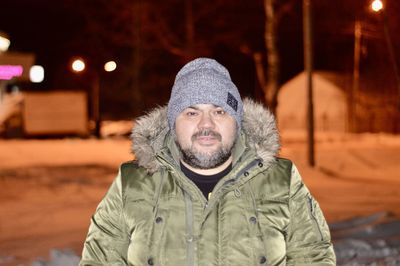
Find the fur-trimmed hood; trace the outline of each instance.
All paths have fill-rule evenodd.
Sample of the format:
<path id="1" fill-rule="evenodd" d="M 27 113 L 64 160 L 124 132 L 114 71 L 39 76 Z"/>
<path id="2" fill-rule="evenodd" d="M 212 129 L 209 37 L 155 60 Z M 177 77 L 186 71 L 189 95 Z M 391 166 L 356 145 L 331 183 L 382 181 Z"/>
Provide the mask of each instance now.
<path id="1" fill-rule="evenodd" d="M 133 128 L 131 137 L 133 142 L 132 146 L 132 150 L 139 165 L 147 169 L 148 172 L 152 173 L 158 170 L 160 165 L 156 158 L 157 153 L 161 150 L 164 144 L 164 140 L 169 130 L 167 120 L 167 106 L 155 108 L 146 115 L 140 117 L 136 120 Z M 276 125 L 274 116 L 264 107 L 260 104 L 248 99 L 244 99 L 243 103 L 244 113 L 242 123 L 242 130 L 247 138 L 247 145 L 255 149 L 256 153 L 267 165 L 272 163 L 280 150 L 279 136 Z"/>

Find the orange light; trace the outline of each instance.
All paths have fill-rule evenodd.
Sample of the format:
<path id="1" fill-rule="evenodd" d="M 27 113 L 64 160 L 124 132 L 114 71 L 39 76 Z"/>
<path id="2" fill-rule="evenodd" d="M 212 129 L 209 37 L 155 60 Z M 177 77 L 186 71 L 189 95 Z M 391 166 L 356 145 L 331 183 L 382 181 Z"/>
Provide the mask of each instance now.
<path id="1" fill-rule="evenodd" d="M 85 62 L 81 59 L 77 59 L 73 61 L 71 66 L 73 71 L 78 72 L 80 72 L 84 70 L 85 68 Z"/>
<path id="2" fill-rule="evenodd" d="M 378 12 L 382 10 L 383 8 L 383 4 L 381 0 L 375 0 L 371 3 L 371 7 L 374 12 Z"/>
<path id="3" fill-rule="evenodd" d="M 8 37 L 9 36 L 2 32 L 0 32 L 0 53 L 2 52 L 6 52 L 8 49 L 10 45 L 10 41 Z"/>
<path id="4" fill-rule="evenodd" d="M 111 61 L 107 62 L 104 66 L 104 70 L 108 72 L 110 72 L 114 71 L 117 67 L 117 65 L 115 61 Z"/>

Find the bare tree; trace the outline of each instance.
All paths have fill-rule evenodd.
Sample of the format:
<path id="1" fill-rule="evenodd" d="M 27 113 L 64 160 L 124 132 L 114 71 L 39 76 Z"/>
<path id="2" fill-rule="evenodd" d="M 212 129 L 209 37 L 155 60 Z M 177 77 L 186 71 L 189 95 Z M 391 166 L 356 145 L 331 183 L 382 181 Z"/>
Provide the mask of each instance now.
<path id="1" fill-rule="evenodd" d="M 256 51 L 252 51 L 247 47 L 242 47 L 242 52 L 252 56 L 254 63 L 259 84 L 264 93 L 264 98 L 265 102 L 272 112 L 276 114 L 276 110 L 278 103 L 279 81 L 280 65 L 279 52 L 277 46 L 277 27 L 282 17 L 287 13 L 292 10 L 294 2 L 293 0 L 287 1 L 277 6 L 274 0 L 264 0 L 265 25 L 264 32 L 264 38 L 266 51 L 266 55 L 264 57 L 262 52 Z M 264 60 L 266 58 L 267 63 L 265 66 Z"/>
<path id="2" fill-rule="evenodd" d="M 184 63 L 198 56 L 214 56 L 215 51 L 235 51 L 243 42 L 251 43 L 258 39 L 261 29 L 262 13 L 259 9 L 261 2 L 256 2 L 251 4 L 238 1 L 215 0 L 206 5 L 203 0 L 167 0 L 163 1 L 121 0 L 116 0 L 111 3 L 105 0 L 88 1 L 70 0 L 65 0 L 76 6 L 84 18 L 82 30 L 82 36 L 85 40 L 88 52 L 93 54 L 93 58 L 99 59 L 110 53 L 108 47 L 118 50 L 124 49 L 129 52 L 124 54 L 125 60 L 131 60 L 123 67 L 129 80 L 128 85 L 123 85 L 126 96 L 132 100 L 132 106 L 137 109 L 144 109 L 140 106 L 145 102 L 142 94 L 146 89 L 146 102 L 153 95 L 145 86 L 157 86 L 160 92 L 159 85 L 155 80 L 166 83 L 171 82 L 161 75 L 167 74 L 172 65 Z M 166 55 L 176 61 L 172 62 L 160 59 L 156 54 Z M 164 70 L 161 74 L 154 71 L 154 65 Z M 157 78 L 148 78 L 153 75 L 157 75 Z M 152 69 L 152 71 L 147 71 L 143 68 Z M 96 58 L 95 54 L 100 54 Z"/>
<path id="3" fill-rule="evenodd" d="M 163 47 L 167 51 L 181 59 L 182 62 L 186 62 L 200 55 L 207 55 L 211 54 L 213 46 L 224 41 L 228 43 L 231 39 L 233 35 L 240 36 L 240 30 L 234 25 L 229 25 L 232 27 L 227 30 L 226 24 L 231 23 L 220 17 L 224 16 L 230 16 L 228 12 L 221 11 L 234 4 L 221 0 L 216 0 L 210 5 L 204 4 L 204 1 L 184 0 L 183 6 L 181 1 L 172 0 L 154 5 L 149 14 L 150 20 L 145 24 L 149 26 L 148 29 Z M 197 31 L 201 27 L 208 28 L 207 33 Z M 224 30 L 218 30 L 224 27 Z M 212 24 L 208 24 L 211 20 Z"/>

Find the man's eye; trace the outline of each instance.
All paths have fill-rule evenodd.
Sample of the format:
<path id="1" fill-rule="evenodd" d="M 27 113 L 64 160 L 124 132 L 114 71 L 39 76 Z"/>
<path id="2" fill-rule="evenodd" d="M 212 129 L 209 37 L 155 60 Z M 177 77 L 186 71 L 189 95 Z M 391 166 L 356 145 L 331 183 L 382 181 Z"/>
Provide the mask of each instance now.
<path id="1" fill-rule="evenodd" d="M 188 116 L 194 116 L 198 114 L 195 112 L 189 111 L 185 114 Z"/>
<path id="2" fill-rule="evenodd" d="M 225 113 L 225 111 L 223 110 L 217 110 L 216 109 L 215 114 L 220 115 L 224 115 Z"/>

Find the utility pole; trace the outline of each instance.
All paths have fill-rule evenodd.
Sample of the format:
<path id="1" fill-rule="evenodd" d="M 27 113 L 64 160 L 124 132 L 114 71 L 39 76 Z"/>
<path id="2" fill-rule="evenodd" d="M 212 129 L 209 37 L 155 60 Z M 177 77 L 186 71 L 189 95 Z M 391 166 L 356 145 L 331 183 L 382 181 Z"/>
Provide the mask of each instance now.
<path id="1" fill-rule="evenodd" d="M 308 139 L 308 162 L 309 166 L 314 167 L 315 165 L 315 152 L 314 129 L 314 117 L 313 94 L 313 85 L 312 81 L 313 65 L 312 42 L 312 29 L 311 6 L 311 0 L 303 0 L 303 32 L 304 54 L 304 65 L 307 76 L 307 117 Z"/>
<path id="2" fill-rule="evenodd" d="M 101 134 L 100 130 L 101 126 L 100 107 L 100 78 L 98 73 L 94 70 L 92 73 L 92 116 L 95 124 L 95 128 L 94 133 L 96 137 L 96 138 L 100 139 L 101 138 Z"/>
<path id="3" fill-rule="evenodd" d="M 8 49 L 10 45 L 10 41 L 8 35 L 5 33 L 1 31 L 0 32 L 0 57 L 1 55 L 1 54 L 6 52 Z M 0 106 L 2 103 L 3 97 L 5 92 L 5 88 L 7 83 L 6 81 L 1 79 L 1 76 L 0 78 Z"/>
<path id="4" fill-rule="evenodd" d="M 400 77 L 397 63 L 396 59 L 395 50 L 394 50 L 389 30 L 388 19 L 387 14 L 385 9 L 382 10 L 382 11 L 384 30 L 386 42 L 388 48 L 390 59 L 395 76 L 397 88 L 398 90 L 398 108 L 400 111 Z"/>
<path id="5" fill-rule="evenodd" d="M 359 90 L 360 76 L 360 65 L 361 43 L 361 38 L 362 32 L 360 20 L 356 19 L 355 21 L 354 36 L 354 52 L 353 79 L 353 83 L 352 87 L 349 92 L 348 99 L 348 107 L 349 117 L 348 115 L 349 123 L 349 131 L 353 133 L 357 131 L 356 120 L 356 107 L 357 95 Z"/>

